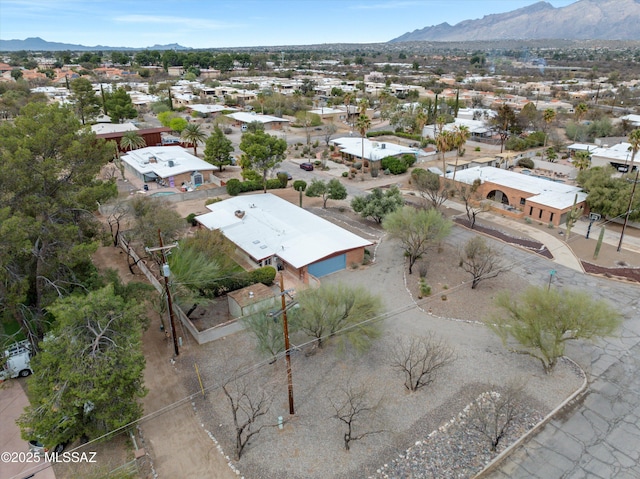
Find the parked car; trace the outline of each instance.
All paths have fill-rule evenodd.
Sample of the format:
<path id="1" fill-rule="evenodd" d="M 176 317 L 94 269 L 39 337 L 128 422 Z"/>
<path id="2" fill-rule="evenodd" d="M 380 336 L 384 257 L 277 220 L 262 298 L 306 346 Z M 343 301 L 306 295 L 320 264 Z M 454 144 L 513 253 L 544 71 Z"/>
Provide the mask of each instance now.
<path id="1" fill-rule="evenodd" d="M 304 162 L 300 164 L 300 168 L 306 171 L 313 171 L 314 169 L 313 164 L 309 162 Z"/>
<path id="2" fill-rule="evenodd" d="M 50 449 L 45 447 L 40 441 L 36 440 L 30 440 L 29 443 L 30 452 L 31 452 L 39 456 L 43 456 L 45 452 L 49 452 Z M 57 453 L 61 453 L 67 445 L 65 443 L 61 443 L 52 448 L 51 452 Z"/>
<path id="3" fill-rule="evenodd" d="M 287 180 L 292 180 L 292 175 L 289 173 L 285 171 L 280 171 L 278 172 L 277 172 L 276 176 L 282 175 L 286 175 L 287 176 Z"/>

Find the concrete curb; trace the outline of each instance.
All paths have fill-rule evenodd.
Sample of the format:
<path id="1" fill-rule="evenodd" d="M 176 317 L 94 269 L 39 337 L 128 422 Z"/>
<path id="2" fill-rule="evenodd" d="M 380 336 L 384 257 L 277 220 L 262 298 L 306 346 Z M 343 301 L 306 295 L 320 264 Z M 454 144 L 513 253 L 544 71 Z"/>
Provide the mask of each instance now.
<path id="1" fill-rule="evenodd" d="M 511 456 L 519 447 L 539 433 L 541 429 L 545 426 L 557 415 L 574 402 L 587 390 L 588 384 L 587 376 L 583 369 L 574 361 L 565 356 L 564 359 L 570 361 L 579 369 L 583 376 L 583 383 L 577 390 L 554 409 L 537 424 L 524 435 L 497 456 L 481 471 L 471 479 L 487 479 L 491 473 L 496 471 L 501 466 L 503 462 Z"/>

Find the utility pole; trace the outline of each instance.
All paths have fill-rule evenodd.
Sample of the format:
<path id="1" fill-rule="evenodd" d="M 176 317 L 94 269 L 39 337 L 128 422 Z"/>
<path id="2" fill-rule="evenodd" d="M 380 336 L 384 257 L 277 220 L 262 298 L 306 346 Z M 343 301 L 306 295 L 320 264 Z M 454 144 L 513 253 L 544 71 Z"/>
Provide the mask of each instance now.
<path id="1" fill-rule="evenodd" d="M 284 284 L 282 271 L 280 277 L 280 282 L 281 304 L 283 320 L 283 329 L 285 344 L 285 355 L 287 371 L 288 391 L 289 409 L 290 415 L 295 415 L 294 406 L 292 375 L 290 353 L 290 348 L 286 306 Z"/>
<path id="2" fill-rule="evenodd" d="M 175 313 L 173 307 L 172 297 L 169 285 L 170 269 L 166 259 L 166 250 L 169 250 L 177 246 L 177 242 L 171 245 L 164 246 L 160 228 L 158 230 L 159 247 L 151 248 L 145 248 L 147 252 L 160 251 L 162 256 L 162 271 L 164 279 L 165 291 L 167 299 L 172 337 L 173 339 L 175 356 L 179 355 L 178 339 L 177 337 L 175 325 Z"/>
<path id="3" fill-rule="evenodd" d="M 632 208 L 632 206 L 635 194 L 636 187 L 639 180 L 640 167 L 636 167 L 636 174 L 629 200 L 628 207 L 626 212 L 624 221 L 621 233 L 619 242 L 617 248 L 617 252 L 621 252 L 622 243 L 624 235 Z M 631 168 L 633 168 L 633 158 L 635 155 L 635 150 L 633 156 L 632 154 Z"/>

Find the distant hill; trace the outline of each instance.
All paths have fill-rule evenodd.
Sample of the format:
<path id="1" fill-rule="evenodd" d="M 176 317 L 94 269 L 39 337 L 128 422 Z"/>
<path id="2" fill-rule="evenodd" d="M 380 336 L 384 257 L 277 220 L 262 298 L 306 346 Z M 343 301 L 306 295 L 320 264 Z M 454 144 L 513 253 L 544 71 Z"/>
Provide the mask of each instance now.
<path id="1" fill-rule="evenodd" d="M 182 46 L 178 44 L 158 45 L 147 47 L 136 48 L 126 47 L 116 47 L 97 45 L 99 46 L 87 46 L 75 44 L 70 44 L 55 42 L 49 42 L 38 37 L 33 38 L 28 38 L 24 40 L 0 40 L 0 51 L 19 51 L 23 50 L 28 51 L 100 51 L 116 50 L 121 51 L 150 50 L 189 50 L 190 48 Z"/>
<path id="2" fill-rule="evenodd" d="M 463 21 L 453 26 L 446 23 L 413 31 L 392 40 L 388 43 L 418 41 L 465 42 L 495 40 L 525 40 L 548 39 L 585 40 L 640 40 L 640 0 L 580 0 L 565 7 L 556 8 L 547 2 L 541 1 L 529 6 L 505 13 L 488 15 L 480 19 Z"/>

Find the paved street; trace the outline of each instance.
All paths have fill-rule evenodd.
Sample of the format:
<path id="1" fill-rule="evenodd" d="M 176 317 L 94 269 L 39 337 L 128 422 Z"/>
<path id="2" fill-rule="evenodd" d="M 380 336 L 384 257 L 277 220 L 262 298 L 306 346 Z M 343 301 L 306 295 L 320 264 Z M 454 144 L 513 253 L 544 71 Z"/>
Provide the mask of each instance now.
<path id="1" fill-rule="evenodd" d="M 601 478 L 631 479 L 640 477 L 640 377 L 640 318 L 638 314 L 639 298 L 637 286 L 597 280 L 571 272 L 563 271 L 566 276 L 565 283 L 594 292 L 618 305 L 627 318 L 618 338 L 605 340 L 596 345 L 574 346 L 569 353 L 588 373 L 590 381 L 587 393 L 575 406 L 560 414 L 546 425 L 539 434 L 519 448 L 495 471 L 482 477 L 496 479 Z"/>

